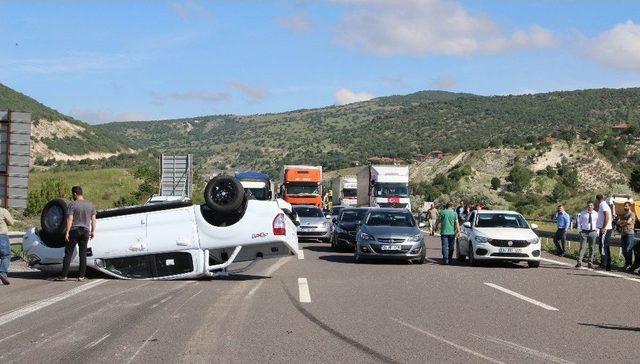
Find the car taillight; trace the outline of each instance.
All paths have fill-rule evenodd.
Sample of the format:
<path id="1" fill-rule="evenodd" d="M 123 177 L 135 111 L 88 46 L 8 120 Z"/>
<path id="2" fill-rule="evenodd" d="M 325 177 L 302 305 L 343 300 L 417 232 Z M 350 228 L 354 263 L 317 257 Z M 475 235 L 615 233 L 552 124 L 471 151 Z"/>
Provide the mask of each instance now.
<path id="1" fill-rule="evenodd" d="M 273 234 L 276 235 L 286 235 L 286 230 L 285 217 L 283 213 L 279 213 L 275 218 L 273 221 Z"/>

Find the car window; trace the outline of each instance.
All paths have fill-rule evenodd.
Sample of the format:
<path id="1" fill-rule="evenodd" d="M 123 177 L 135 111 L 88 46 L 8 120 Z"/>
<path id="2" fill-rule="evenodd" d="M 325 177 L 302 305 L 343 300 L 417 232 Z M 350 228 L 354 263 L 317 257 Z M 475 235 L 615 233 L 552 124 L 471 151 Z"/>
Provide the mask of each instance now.
<path id="1" fill-rule="evenodd" d="M 513 228 L 529 228 L 529 226 L 525 219 L 520 215 L 516 214 L 496 213 L 485 213 L 483 214 L 478 214 L 475 226 L 481 228 L 496 228 L 500 227 Z"/>
<path id="2" fill-rule="evenodd" d="M 126 257 L 122 258 L 105 259 L 105 269 L 117 275 L 129 278 L 152 278 L 152 272 L 149 256 L 145 255 L 143 256 Z"/>
<path id="3" fill-rule="evenodd" d="M 169 276 L 181 274 L 190 273 L 194 270 L 192 257 L 190 253 L 181 252 L 156 254 L 154 258 L 155 261 L 156 273 L 158 277 Z"/>
<path id="4" fill-rule="evenodd" d="M 331 211 L 331 215 L 335 215 L 335 216 L 339 215 L 344 208 L 345 207 L 333 207 Z"/>
<path id="5" fill-rule="evenodd" d="M 366 217 L 365 225 L 374 226 L 390 226 L 407 227 L 411 227 L 415 226 L 415 221 L 412 215 L 408 212 L 404 212 L 400 211 L 396 212 L 386 211 L 373 211 Z"/>
<path id="6" fill-rule="evenodd" d="M 323 211 L 321 209 L 314 207 L 305 207 L 300 206 L 296 207 L 293 207 L 294 211 L 300 216 L 298 217 L 324 217 Z"/>
<path id="7" fill-rule="evenodd" d="M 353 222 L 358 221 L 363 219 L 367 211 L 368 210 L 344 210 L 341 216 L 340 222 Z"/>
<path id="8" fill-rule="evenodd" d="M 467 221 L 471 223 L 473 227 L 475 221 L 475 217 L 476 213 L 474 212 L 472 212 L 469 216 L 467 220 Z"/>

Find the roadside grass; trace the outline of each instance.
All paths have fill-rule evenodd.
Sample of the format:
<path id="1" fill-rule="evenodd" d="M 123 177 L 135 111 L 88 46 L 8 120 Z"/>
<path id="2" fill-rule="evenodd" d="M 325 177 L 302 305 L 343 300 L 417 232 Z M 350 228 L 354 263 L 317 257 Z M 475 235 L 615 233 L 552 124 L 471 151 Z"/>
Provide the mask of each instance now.
<path id="1" fill-rule="evenodd" d="M 22 246 L 20 245 L 11 245 L 11 250 L 14 255 L 17 255 L 21 253 L 22 251 Z"/>
<path id="2" fill-rule="evenodd" d="M 620 247 L 616 246 L 611 246 L 612 265 L 612 269 L 623 270 L 624 268 L 624 258 L 621 253 Z M 577 261 L 579 254 L 580 242 L 568 239 L 567 242 L 567 249 L 564 257 Z M 542 237 L 542 250 L 551 253 L 556 253 L 556 248 L 552 238 Z M 597 243 L 594 247 L 596 250 L 594 257 L 594 265 L 599 265 L 602 259 Z M 588 248 L 585 254 L 585 259 L 588 253 Z M 586 266 L 586 262 L 583 262 L 583 266 Z"/>

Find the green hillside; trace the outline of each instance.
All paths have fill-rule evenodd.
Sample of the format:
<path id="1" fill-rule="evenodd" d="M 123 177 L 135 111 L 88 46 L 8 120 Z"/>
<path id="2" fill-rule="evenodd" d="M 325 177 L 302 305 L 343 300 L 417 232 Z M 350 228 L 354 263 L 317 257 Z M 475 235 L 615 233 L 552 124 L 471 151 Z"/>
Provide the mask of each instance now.
<path id="1" fill-rule="evenodd" d="M 78 122 L 74 118 L 70 117 L 44 105 L 30 97 L 14 90 L 0 83 L 0 110 L 11 110 L 31 113 L 32 120 L 36 122 L 41 119 L 52 120 L 64 120 L 74 122 Z"/>
<path id="2" fill-rule="evenodd" d="M 409 161 L 416 154 L 439 150 L 453 152 L 502 145 L 521 145 L 527 142 L 536 142 L 549 135 L 569 140 L 578 135 L 587 140 L 602 141 L 611 133 L 611 126 L 622 121 L 636 122 L 636 116 L 640 110 L 640 88 L 626 89 L 600 89 L 513 96 L 481 96 L 434 91 L 425 91 L 403 96 L 384 97 L 354 104 L 273 114 L 246 116 L 222 115 L 173 120 L 115 123 L 98 126 L 121 136 L 134 148 L 148 148 L 159 151 L 190 152 L 195 154 L 197 163 L 211 171 L 219 171 L 252 168 L 268 171 L 275 174 L 281 165 L 293 163 L 320 164 L 329 170 L 347 167 L 354 160 L 362 162 L 373 156 L 397 157 Z"/>

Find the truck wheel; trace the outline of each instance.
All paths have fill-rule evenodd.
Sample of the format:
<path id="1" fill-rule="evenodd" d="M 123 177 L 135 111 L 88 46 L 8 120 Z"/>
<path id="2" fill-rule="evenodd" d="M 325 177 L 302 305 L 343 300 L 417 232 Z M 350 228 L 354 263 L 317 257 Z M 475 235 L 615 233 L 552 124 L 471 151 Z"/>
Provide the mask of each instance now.
<path id="1" fill-rule="evenodd" d="M 224 175 L 220 175 L 215 177 L 208 182 L 204 191 L 204 197 L 206 205 L 215 213 L 224 214 L 235 214 L 242 213 L 241 208 L 245 205 L 244 202 L 245 196 L 243 187 L 238 180 L 233 177 Z"/>
<path id="2" fill-rule="evenodd" d="M 42 232 L 40 235 L 41 239 L 50 247 L 60 247 L 64 246 L 64 234 L 66 226 L 66 217 L 68 209 L 68 201 L 63 199 L 55 199 L 48 202 L 43 209 L 40 220 Z"/>

